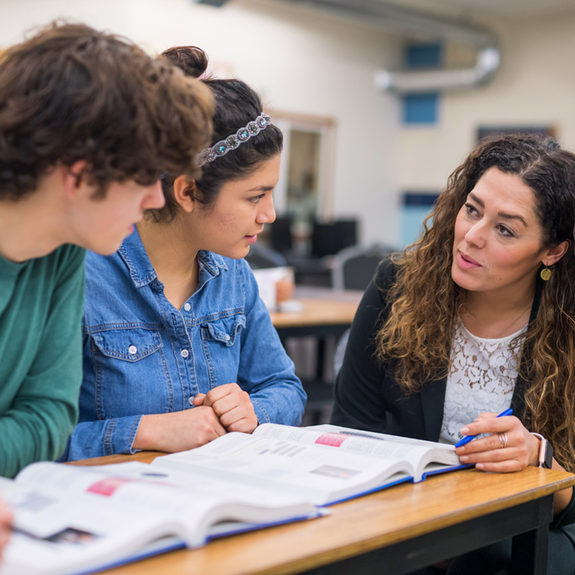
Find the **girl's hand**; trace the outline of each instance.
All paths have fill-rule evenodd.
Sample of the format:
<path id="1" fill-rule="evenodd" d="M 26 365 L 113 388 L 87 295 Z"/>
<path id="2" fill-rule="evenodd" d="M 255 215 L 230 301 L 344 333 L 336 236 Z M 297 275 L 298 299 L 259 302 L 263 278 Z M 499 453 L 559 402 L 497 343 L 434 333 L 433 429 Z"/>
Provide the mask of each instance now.
<path id="1" fill-rule="evenodd" d="M 192 449 L 203 445 L 226 433 L 213 409 L 209 407 L 200 407 L 171 413 L 143 415 L 133 445 L 134 449 L 174 452 Z"/>
<path id="2" fill-rule="evenodd" d="M 510 472 L 522 470 L 529 465 L 538 466 L 539 439 L 528 432 L 518 418 L 514 416 L 497 417 L 495 413 L 481 413 L 474 422 L 460 429 L 463 435 L 474 435 L 489 434 L 489 436 L 472 440 L 464 446 L 457 448 L 456 452 L 462 463 L 474 463 L 478 469 L 491 472 Z"/>
<path id="3" fill-rule="evenodd" d="M 258 426 L 258 421 L 249 394 L 241 389 L 237 383 L 231 383 L 218 386 L 209 391 L 207 395 L 199 394 L 195 397 L 193 402 L 195 406 L 207 406 L 211 407 L 219 418 L 221 424 L 225 427 L 228 432 L 233 431 L 250 433 Z"/>

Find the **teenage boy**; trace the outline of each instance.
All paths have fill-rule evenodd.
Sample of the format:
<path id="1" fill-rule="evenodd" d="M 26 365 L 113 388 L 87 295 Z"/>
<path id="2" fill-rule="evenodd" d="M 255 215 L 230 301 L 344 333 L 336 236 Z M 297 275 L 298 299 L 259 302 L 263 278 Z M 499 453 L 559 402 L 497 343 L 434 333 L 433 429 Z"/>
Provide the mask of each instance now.
<path id="1" fill-rule="evenodd" d="M 209 144 L 213 108 L 209 90 L 162 60 L 150 58 L 132 44 L 82 25 L 51 25 L 29 40 L 6 51 L 0 63 L 0 475 L 12 476 L 32 461 L 57 459 L 76 423 L 82 366 L 81 327 L 84 281 L 84 248 L 108 255 L 116 251 L 146 209 L 159 208 L 165 203 L 157 178 L 165 171 L 175 173 L 190 172 L 196 154 Z"/>

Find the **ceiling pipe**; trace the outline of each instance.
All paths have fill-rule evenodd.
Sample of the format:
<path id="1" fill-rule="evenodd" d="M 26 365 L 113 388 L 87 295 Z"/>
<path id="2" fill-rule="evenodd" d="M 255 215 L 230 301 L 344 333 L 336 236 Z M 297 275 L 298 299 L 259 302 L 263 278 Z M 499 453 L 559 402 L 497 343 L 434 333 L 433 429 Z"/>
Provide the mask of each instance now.
<path id="1" fill-rule="evenodd" d="M 410 93 L 467 89 L 483 84 L 489 81 L 500 65 L 500 52 L 496 35 L 488 29 L 461 19 L 451 18 L 405 8 L 378 0 L 284 0 L 293 4 L 303 4 L 322 9 L 347 17 L 378 25 L 396 34 L 401 34 L 427 41 L 447 41 L 466 45 L 478 50 L 477 64 L 473 67 L 464 69 L 444 69 L 413 71 L 397 71 L 381 70 L 376 72 L 374 80 L 376 87 L 383 90 L 398 93 Z"/>
<path id="2" fill-rule="evenodd" d="M 429 71 L 408 71 L 394 72 L 386 70 L 381 70 L 375 73 L 374 82 L 376 87 L 383 90 L 403 94 L 442 91 L 470 88 L 486 83 L 492 76 L 498 68 L 500 63 L 500 54 L 498 48 L 485 48 L 479 52 L 477 62 L 474 67 L 466 69 L 441 69 Z"/>

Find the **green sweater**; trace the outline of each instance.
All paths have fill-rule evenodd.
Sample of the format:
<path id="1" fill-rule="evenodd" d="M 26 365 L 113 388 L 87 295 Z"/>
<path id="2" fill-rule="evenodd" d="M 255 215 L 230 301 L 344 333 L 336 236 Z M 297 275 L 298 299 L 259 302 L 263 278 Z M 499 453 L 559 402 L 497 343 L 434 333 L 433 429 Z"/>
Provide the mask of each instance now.
<path id="1" fill-rule="evenodd" d="M 75 246 L 64 245 L 47 256 L 20 263 L 10 262 L 0 256 L 0 475 L 12 477 L 26 465 L 35 461 L 56 459 L 64 449 L 67 438 L 73 431 L 78 415 L 78 398 L 82 377 L 82 355 L 81 324 L 84 290 L 84 250 Z"/>

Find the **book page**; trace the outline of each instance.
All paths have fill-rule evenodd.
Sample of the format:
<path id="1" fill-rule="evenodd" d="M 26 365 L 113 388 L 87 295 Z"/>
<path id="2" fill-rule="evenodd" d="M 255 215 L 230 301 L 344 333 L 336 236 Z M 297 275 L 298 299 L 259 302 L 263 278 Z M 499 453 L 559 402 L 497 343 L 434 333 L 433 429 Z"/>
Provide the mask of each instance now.
<path id="1" fill-rule="evenodd" d="M 384 459 L 388 458 L 408 462 L 414 472 L 415 480 L 420 480 L 425 467 L 431 462 L 443 464 L 448 467 L 460 465 L 459 459 L 454 450 L 454 446 L 394 436 L 360 431 L 331 425 L 327 425 L 299 428 L 275 424 L 262 424 L 254 431 L 254 435 L 286 439 L 309 445 L 315 445 L 347 451 Z"/>
<path id="2" fill-rule="evenodd" d="M 13 533 L 9 543 L 3 552 L 2 564 L 0 562 L 0 575 L 65 575 L 87 572 L 107 566 L 130 557 L 133 561 L 144 552 L 148 546 L 161 538 L 163 529 L 159 529 L 157 525 L 147 523 L 144 518 L 136 528 L 127 528 L 120 522 L 115 527 L 103 528 L 99 523 L 100 517 L 91 516 L 91 528 L 70 527 L 55 533 L 50 537 L 38 539 L 19 532 Z M 167 548 L 156 545 L 155 553 L 184 546 L 183 539 L 172 537 Z M 176 539 L 178 544 L 174 545 Z"/>
<path id="3" fill-rule="evenodd" d="M 205 476 L 195 477 L 134 462 L 100 467 L 77 467 L 46 462 L 30 465 L 19 474 L 17 481 L 0 480 L 0 495 L 15 513 L 15 534 L 7 548 L 5 565 L 0 570 L 0 575 L 7 573 L 41 573 L 62 575 L 124 559 L 130 555 L 137 555 L 152 542 L 169 535 L 176 536 L 179 545 L 201 546 L 211 537 L 322 515 L 313 505 L 303 499 L 285 494 L 262 493 L 249 486 L 242 488 L 224 481 L 208 480 Z"/>
<path id="4" fill-rule="evenodd" d="M 383 440 L 408 445 L 416 445 L 426 447 L 438 448 L 447 452 L 454 452 L 454 446 L 446 443 L 442 443 L 407 437 L 354 429 L 328 424 L 323 424 L 304 428 L 305 429 L 328 432 L 337 432 L 349 435 L 379 440 Z"/>
<path id="5" fill-rule="evenodd" d="M 3 560 L 0 567 L 0 575 L 19 574 L 30 574 L 63 575 L 80 571 L 97 564 L 108 563 L 112 560 L 134 552 L 147 543 L 156 539 L 167 532 L 178 535 L 183 530 L 178 525 L 172 524 L 142 508 L 129 514 L 123 513 L 108 502 L 103 501 L 96 505 L 82 497 L 74 495 L 69 496 L 57 490 L 3 480 L 0 484 L 0 496 L 15 513 L 14 532 L 3 554 Z"/>
<path id="6" fill-rule="evenodd" d="M 218 503 L 215 498 L 205 494 L 197 498 L 182 496 L 175 487 L 164 485 L 159 481 L 140 481 L 135 477 L 124 476 L 113 469 L 80 467 L 43 462 L 28 466 L 18 475 L 17 484 L 21 486 L 38 486 L 38 492 L 59 494 L 58 503 L 60 516 L 71 505 L 81 505 L 86 508 L 110 508 L 112 516 L 138 517 L 144 507 L 146 515 L 157 515 L 156 520 L 169 518 L 172 522 L 179 523 L 188 535 L 186 539 L 189 545 L 199 545 L 204 538 L 199 538 L 197 532 L 201 516 Z M 47 510 L 35 518 L 36 523 L 43 517 L 49 518 L 54 512 Z M 18 519 L 22 521 L 25 514 L 18 514 Z"/>
<path id="7" fill-rule="evenodd" d="M 315 507 L 300 496 L 283 493 L 273 493 L 259 489 L 250 485 L 240 485 L 228 480 L 224 474 L 217 478 L 206 479 L 205 475 L 196 475 L 166 468 L 154 467 L 140 462 L 130 462 L 94 468 L 124 478 L 167 486 L 178 490 L 177 501 L 172 498 L 170 506 L 176 504 L 179 512 L 188 518 L 203 514 L 202 527 L 211 536 L 223 530 L 218 527 L 210 527 L 217 521 L 228 523 L 227 532 L 233 531 L 229 526 L 232 522 L 237 525 L 236 531 L 246 530 L 237 522 L 250 523 L 253 530 L 256 522 L 269 523 L 297 518 L 314 517 L 321 515 Z M 160 501 L 161 508 L 165 509 L 166 502 Z"/>
<path id="8" fill-rule="evenodd" d="M 204 543 L 210 525 L 223 520 L 254 522 L 268 522 L 288 519 L 292 517 L 315 516 L 317 511 L 302 498 L 288 495 L 272 496 L 266 493 L 262 494 L 249 486 L 240 489 L 226 481 L 218 480 L 206 481 L 205 477 L 173 472 L 164 472 L 143 463 L 136 462 L 94 467 L 76 467 L 45 462 L 28 466 L 18 477 L 18 483 L 34 485 L 42 481 L 43 488 L 64 489 L 67 498 L 75 496 L 99 506 L 103 501 L 129 516 L 142 509 L 181 525 L 184 529 L 186 542 L 190 546 L 197 546 Z"/>
<path id="9" fill-rule="evenodd" d="M 156 459 L 152 466 L 170 467 L 184 470 L 188 469 L 215 477 L 225 474 L 239 484 L 262 486 L 267 489 L 298 494 L 319 505 L 354 496 L 392 481 L 404 479 L 411 475 L 406 464 L 397 460 L 380 460 L 360 454 L 340 452 L 287 440 L 236 433 L 230 433 L 194 450 L 173 454 Z"/>

